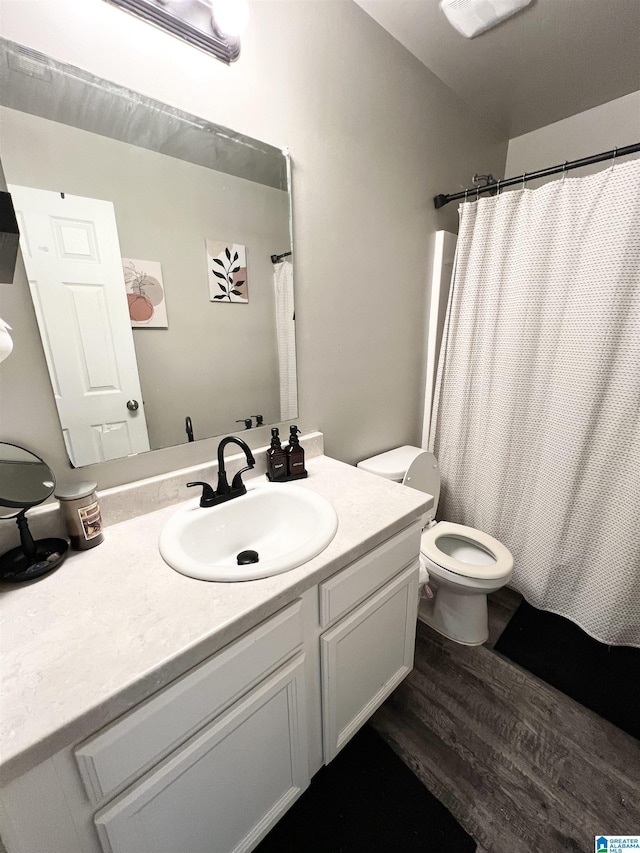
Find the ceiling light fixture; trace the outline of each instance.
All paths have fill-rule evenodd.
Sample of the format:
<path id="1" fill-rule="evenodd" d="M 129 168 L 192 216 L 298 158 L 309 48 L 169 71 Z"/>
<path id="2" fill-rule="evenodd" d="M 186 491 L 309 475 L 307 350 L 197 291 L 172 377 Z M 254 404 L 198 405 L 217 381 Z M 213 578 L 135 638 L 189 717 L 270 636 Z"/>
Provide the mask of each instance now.
<path id="1" fill-rule="evenodd" d="M 440 8 L 454 28 L 467 38 L 471 38 L 495 26 L 503 20 L 515 14 L 530 4 L 533 0 L 440 0 Z"/>
<path id="2" fill-rule="evenodd" d="M 246 25 L 249 16 L 247 0 L 106 0 L 106 1 L 143 19 L 211 54 L 229 65 L 240 56 L 240 34 Z"/>
<path id="3" fill-rule="evenodd" d="M 212 23 L 215 30 L 221 34 L 233 38 L 239 38 L 244 31 L 248 23 L 249 11 L 247 0 L 211 0 L 212 18 Z"/>

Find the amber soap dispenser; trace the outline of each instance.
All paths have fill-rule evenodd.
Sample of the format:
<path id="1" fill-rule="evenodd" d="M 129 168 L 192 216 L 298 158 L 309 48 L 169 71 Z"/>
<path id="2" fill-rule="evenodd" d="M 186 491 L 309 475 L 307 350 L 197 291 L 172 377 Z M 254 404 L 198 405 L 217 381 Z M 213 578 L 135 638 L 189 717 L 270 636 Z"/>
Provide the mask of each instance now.
<path id="1" fill-rule="evenodd" d="M 267 476 L 270 481 L 281 481 L 286 479 L 287 473 L 287 457 L 285 451 L 281 446 L 278 428 L 271 428 L 271 435 L 272 435 L 270 448 L 266 451 L 267 463 Z"/>
<path id="2" fill-rule="evenodd" d="M 296 425 L 291 425 L 290 430 L 289 443 L 285 450 L 287 459 L 287 469 L 289 479 L 295 479 L 307 477 L 307 472 L 305 469 L 305 454 L 304 450 L 300 444 L 298 437 L 299 430 Z"/>

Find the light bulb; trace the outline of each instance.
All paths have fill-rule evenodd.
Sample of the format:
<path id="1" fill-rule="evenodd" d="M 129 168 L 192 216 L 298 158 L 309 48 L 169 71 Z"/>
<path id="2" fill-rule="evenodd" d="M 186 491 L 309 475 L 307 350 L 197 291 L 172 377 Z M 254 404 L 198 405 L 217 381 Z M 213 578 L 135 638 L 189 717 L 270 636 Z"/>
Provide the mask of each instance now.
<path id="1" fill-rule="evenodd" d="M 227 36 L 236 37 L 240 36 L 246 27 L 249 16 L 249 10 L 247 0 L 212 0 L 211 4 L 212 10 L 212 20 L 214 28 L 219 32 Z"/>

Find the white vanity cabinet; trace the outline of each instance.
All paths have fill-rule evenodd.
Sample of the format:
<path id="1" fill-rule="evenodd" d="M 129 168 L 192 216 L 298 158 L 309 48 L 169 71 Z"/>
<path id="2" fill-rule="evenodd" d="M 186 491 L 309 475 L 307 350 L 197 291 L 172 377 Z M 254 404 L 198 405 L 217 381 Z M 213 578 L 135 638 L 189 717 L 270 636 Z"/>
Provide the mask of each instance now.
<path id="1" fill-rule="evenodd" d="M 81 743 L 67 747 L 3 788 L 0 793 L 0 834 L 9 853 L 249 853 L 309 784 L 310 776 L 337 753 L 412 668 L 416 623 L 420 526 L 417 521 L 315 586 L 310 586 L 294 601 Z"/>

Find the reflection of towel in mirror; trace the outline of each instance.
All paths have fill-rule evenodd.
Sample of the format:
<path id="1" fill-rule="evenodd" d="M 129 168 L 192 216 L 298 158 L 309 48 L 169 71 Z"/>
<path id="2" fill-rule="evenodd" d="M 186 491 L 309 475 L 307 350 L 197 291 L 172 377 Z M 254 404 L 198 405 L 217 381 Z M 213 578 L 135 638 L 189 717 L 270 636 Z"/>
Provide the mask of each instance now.
<path id="1" fill-rule="evenodd" d="M 11 327 L 0 318 L 0 363 L 9 356 L 13 349 L 13 342 L 10 333 Z"/>
<path id="2" fill-rule="evenodd" d="M 295 318 L 292 263 L 287 260 L 274 264 L 274 282 L 280 382 L 280 420 L 289 420 L 298 416 L 297 399 L 297 375 L 295 341 Z"/>

